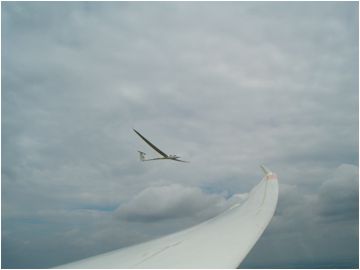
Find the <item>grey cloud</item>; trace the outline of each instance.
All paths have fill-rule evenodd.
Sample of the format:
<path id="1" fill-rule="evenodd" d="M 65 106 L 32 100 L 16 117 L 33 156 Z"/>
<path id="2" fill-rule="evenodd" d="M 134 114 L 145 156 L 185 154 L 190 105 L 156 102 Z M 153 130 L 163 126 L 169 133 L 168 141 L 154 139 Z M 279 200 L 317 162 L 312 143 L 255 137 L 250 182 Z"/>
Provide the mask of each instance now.
<path id="1" fill-rule="evenodd" d="M 2 264 L 7 267 L 45 267 L 136 243 L 190 226 L 217 212 L 217 204 L 234 194 L 248 192 L 262 176 L 257 165 L 264 163 L 279 174 L 281 191 L 278 210 L 273 223 L 263 241 L 263 253 L 253 250 L 246 266 L 287 266 L 296 261 L 308 267 L 316 267 L 319 262 L 312 257 L 320 256 L 323 261 L 353 259 L 357 225 L 354 220 L 356 194 L 351 187 L 355 182 L 344 177 L 352 170 L 349 166 L 358 164 L 358 4 L 353 2 L 295 3 L 164 3 L 39 3 L 7 2 L 2 4 L 2 213 L 5 256 Z M 150 156 L 156 154 L 132 133 L 133 126 L 140 130 L 165 152 L 176 153 L 192 162 L 188 164 L 138 162 L 136 150 L 143 150 Z M 184 196 L 194 202 L 194 208 L 181 201 L 183 197 L 170 198 L 164 191 L 161 197 L 173 203 L 164 209 L 148 198 L 159 191 L 153 187 L 177 187 Z M 331 251 L 327 257 L 319 251 L 336 242 L 334 238 L 326 239 L 326 234 L 336 235 L 343 248 L 338 253 Z M 128 216 L 138 217 L 138 222 L 113 218 L 113 211 L 119 206 L 127 207 Z M 147 216 L 137 208 L 147 201 L 152 203 L 153 217 Z M 313 231 L 320 230 L 315 241 L 311 241 L 310 227 Z M 263 257 L 270 249 L 274 260 Z M 342 164 L 349 164 L 338 169 L 338 178 L 332 172 Z M 60 240 L 63 244 L 57 248 L 51 244 Z M 48 241 L 40 234 L 45 230 Z M 20 229 L 29 223 L 28 231 Z M 95 217 L 102 214 L 102 223 Z M 323 221 L 329 223 L 324 231 Z M 207 200 L 212 207 L 206 208 Z"/>
<path id="2" fill-rule="evenodd" d="M 246 268 L 253 259 L 259 254 L 266 254 L 262 263 L 256 263 L 257 267 L 264 267 L 269 264 L 276 258 L 283 257 L 278 262 L 279 267 L 286 266 L 293 268 L 306 268 L 313 264 L 319 265 L 317 267 L 354 268 L 358 267 L 355 259 L 358 255 L 358 166 L 343 164 L 337 168 L 330 171 L 327 178 L 318 189 L 308 190 L 302 188 L 300 183 L 293 185 L 281 184 L 279 203 L 274 217 L 264 236 L 256 245 L 252 253 L 241 266 Z M 334 259 L 345 250 L 349 250 L 348 254 L 340 259 Z M 272 246 L 272 250 L 264 251 L 268 246 Z M 293 261 L 289 265 L 288 260 Z M 293 239 L 288 241 L 284 239 Z"/>
<path id="3" fill-rule="evenodd" d="M 359 197 L 358 188 L 359 190 L 358 173 L 358 167 L 344 164 L 337 168 L 332 178 L 327 181 L 322 183 L 319 194 L 319 211 L 321 215 L 325 217 L 327 222 L 331 219 L 335 219 L 343 221 L 349 219 L 358 220 L 359 207 L 358 203 Z"/>

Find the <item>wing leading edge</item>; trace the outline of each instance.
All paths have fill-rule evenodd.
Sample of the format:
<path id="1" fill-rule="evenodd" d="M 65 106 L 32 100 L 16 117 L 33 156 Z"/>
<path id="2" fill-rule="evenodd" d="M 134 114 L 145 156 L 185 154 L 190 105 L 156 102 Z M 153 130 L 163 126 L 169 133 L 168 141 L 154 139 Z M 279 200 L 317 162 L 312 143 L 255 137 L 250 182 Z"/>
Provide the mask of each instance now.
<path id="1" fill-rule="evenodd" d="M 58 267 L 59 268 L 237 268 L 258 240 L 270 221 L 275 211 L 278 198 L 278 181 L 276 175 L 272 173 L 270 178 L 268 173 L 250 192 L 247 200 L 242 204 L 238 204 L 233 206 L 221 214 L 207 221 L 186 230 L 166 236 L 147 242 L 100 255 Z"/>
<path id="2" fill-rule="evenodd" d="M 158 148 L 143 136 L 137 131 L 138 130 L 133 129 L 135 133 L 139 136 L 150 146 L 161 155 L 162 155 L 162 156 L 167 158 L 169 156 L 166 154 Z"/>

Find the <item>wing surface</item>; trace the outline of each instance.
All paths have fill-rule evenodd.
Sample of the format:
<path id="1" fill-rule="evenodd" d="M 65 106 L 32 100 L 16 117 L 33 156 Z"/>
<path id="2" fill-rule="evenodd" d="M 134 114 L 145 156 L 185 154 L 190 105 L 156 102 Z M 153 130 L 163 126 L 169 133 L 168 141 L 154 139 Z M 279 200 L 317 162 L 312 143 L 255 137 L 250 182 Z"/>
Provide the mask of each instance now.
<path id="1" fill-rule="evenodd" d="M 134 129 L 133 129 L 135 133 L 141 137 L 144 141 L 156 151 L 160 154 L 165 157 L 168 157 L 168 155 L 163 152 L 148 140 L 137 131 Z"/>
<path id="2" fill-rule="evenodd" d="M 176 161 L 186 163 L 191 163 L 188 161 L 186 161 L 178 159 L 173 159 Z"/>
<path id="3" fill-rule="evenodd" d="M 269 172 L 250 192 L 248 198 L 244 203 L 233 206 L 221 214 L 211 219 L 193 227 L 182 231 L 147 242 L 126 248 L 121 249 L 72 263 L 60 266 L 59 268 L 166 268 L 237 268 L 258 240 L 270 221 L 275 211 L 278 198 L 278 181 L 276 175 Z"/>
<path id="4" fill-rule="evenodd" d="M 161 160 L 169 160 L 166 158 L 160 157 L 162 158 L 154 158 L 142 160 L 144 161 L 148 161 Z"/>

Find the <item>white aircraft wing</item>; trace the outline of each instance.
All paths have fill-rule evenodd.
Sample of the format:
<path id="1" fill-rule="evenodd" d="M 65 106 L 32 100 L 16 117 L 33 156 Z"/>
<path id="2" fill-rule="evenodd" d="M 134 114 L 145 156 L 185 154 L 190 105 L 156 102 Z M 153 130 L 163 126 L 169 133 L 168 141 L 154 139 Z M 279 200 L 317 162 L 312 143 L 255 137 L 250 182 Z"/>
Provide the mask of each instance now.
<path id="1" fill-rule="evenodd" d="M 278 181 L 276 175 L 265 168 L 263 168 L 266 174 L 259 184 L 252 189 L 246 201 L 242 204 L 235 205 L 219 215 L 207 221 L 188 229 L 144 243 L 121 249 L 57 267 L 59 268 L 177 268 L 237 268 L 258 240 L 270 221 L 275 211 L 278 198 Z"/>

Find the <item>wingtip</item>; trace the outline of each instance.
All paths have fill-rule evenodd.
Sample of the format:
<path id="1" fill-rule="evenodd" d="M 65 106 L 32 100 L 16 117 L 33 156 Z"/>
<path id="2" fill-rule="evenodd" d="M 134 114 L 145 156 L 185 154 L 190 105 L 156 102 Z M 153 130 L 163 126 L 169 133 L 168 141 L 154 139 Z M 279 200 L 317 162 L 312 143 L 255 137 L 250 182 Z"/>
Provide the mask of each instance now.
<path id="1" fill-rule="evenodd" d="M 265 175 L 265 179 L 268 180 L 278 180 L 277 175 L 271 171 L 263 165 L 260 165 L 260 166 L 263 171 Z"/>
<path id="2" fill-rule="evenodd" d="M 271 171 L 263 165 L 260 165 L 260 167 L 266 176 L 267 175 L 271 173 Z"/>

